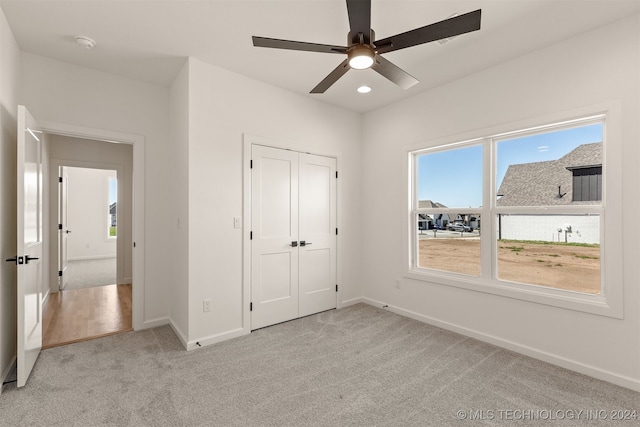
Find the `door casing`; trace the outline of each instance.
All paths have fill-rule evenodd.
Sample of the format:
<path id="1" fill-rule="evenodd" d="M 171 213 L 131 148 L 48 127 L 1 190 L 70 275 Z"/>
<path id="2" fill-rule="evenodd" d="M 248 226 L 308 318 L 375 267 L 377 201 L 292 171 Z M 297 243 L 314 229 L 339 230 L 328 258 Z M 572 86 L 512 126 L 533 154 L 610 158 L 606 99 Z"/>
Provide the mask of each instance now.
<path id="1" fill-rule="evenodd" d="M 160 326 L 166 323 L 163 319 L 144 321 L 145 281 L 145 236 L 144 232 L 145 212 L 145 171 L 144 167 L 145 147 L 145 137 L 138 135 L 104 130 L 48 121 L 39 121 L 40 126 L 45 133 L 84 139 L 133 145 L 133 159 L 132 184 L 133 188 L 132 207 L 132 240 L 135 244 L 132 254 L 132 324 L 134 330 Z M 48 187 L 45 191 L 49 191 Z"/>

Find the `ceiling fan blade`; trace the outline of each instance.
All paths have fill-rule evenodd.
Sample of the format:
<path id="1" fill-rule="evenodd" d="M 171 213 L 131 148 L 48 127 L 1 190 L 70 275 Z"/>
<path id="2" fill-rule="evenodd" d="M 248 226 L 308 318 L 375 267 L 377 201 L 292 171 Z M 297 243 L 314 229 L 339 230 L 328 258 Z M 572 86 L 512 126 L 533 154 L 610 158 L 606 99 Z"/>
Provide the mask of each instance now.
<path id="1" fill-rule="evenodd" d="M 385 53 L 417 45 L 447 38 L 470 32 L 475 31 L 480 29 L 481 19 L 481 9 L 463 15 L 457 16 L 429 25 L 400 34 L 383 39 L 374 41 L 378 53 Z"/>
<path id="2" fill-rule="evenodd" d="M 371 68 L 403 89 L 407 89 L 420 82 L 419 81 L 391 62 L 379 55 L 376 55 L 375 61 Z"/>
<path id="3" fill-rule="evenodd" d="M 282 49 L 287 49 L 301 51 L 319 52 L 326 53 L 338 53 L 342 54 L 346 53 L 347 48 L 343 46 L 338 46 L 295 41 L 277 39 L 254 36 L 252 36 L 253 44 L 256 47 L 262 47 Z"/>
<path id="4" fill-rule="evenodd" d="M 314 88 L 312 89 L 310 93 L 323 93 L 337 81 L 341 77 L 351 68 L 348 65 L 348 59 L 346 59 L 337 67 Z"/>
<path id="5" fill-rule="evenodd" d="M 359 32 L 363 34 L 363 40 L 364 44 L 370 44 L 371 42 L 370 38 L 371 30 L 371 0 L 346 0 L 350 29 L 349 38 L 352 43 L 359 43 L 358 36 Z"/>

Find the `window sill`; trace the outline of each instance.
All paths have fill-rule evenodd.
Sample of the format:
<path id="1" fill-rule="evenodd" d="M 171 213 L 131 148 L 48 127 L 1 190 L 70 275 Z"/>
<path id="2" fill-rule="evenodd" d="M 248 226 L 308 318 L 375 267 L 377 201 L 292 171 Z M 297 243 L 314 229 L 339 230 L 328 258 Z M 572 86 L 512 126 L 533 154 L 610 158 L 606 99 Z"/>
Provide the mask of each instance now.
<path id="1" fill-rule="evenodd" d="M 415 280 L 439 285 L 450 286 L 477 292 L 481 292 L 524 301 L 614 318 L 623 319 L 623 313 L 621 301 L 617 304 L 612 304 L 605 295 L 596 295 L 532 285 L 496 280 L 490 281 L 480 277 L 457 274 L 434 270 L 421 269 L 415 268 L 406 271 L 404 277 Z"/>

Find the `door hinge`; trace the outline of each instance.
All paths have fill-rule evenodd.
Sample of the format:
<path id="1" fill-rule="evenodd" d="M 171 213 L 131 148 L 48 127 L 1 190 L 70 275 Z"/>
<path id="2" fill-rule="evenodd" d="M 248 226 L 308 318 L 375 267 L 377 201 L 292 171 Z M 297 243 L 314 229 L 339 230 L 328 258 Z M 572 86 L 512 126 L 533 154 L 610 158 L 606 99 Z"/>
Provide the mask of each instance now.
<path id="1" fill-rule="evenodd" d="M 253 309 L 253 305 L 251 301 L 250 303 L 250 311 L 254 310 Z"/>
<path id="2" fill-rule="evenodd" d="M 252 231 L 250 231 L 250 240 L 252 240 Z"/>
<path id="3" fill-rule="evenodd" d="M 58 230 L 62 230 L 63 229 L 63 225 L 62 224 L 58 224 Z"/>
<path id="4" fill-rule="evenodd" d="M 336 284 L 336 292 L 338 292 L 338 284 Z"/>
<path id="5" fill-rule="evenodd" d="M 338 178 L 338 171 L 336 171 L 335 176 L 336 174 L 336 178 Z"/>
<path id="6" fill-rule="evenodd" d="M 253 160 L 250 160 L 250 169 L 254 168 L 253 167 Z"/>
<path id="7" fill-rule="evenodd" d="M 136 245 L 136 242 L 133 242 L 133 246 L 135 249 Z"/>
<path id="8" fill-rule="evenodd" d="M 61 277 L 62 277 L 63 273 L 63 272 L 59 270 L 58 272 L 58 276 Z"/>
<path id="9" fill-rule="evenodd" d="M 338 235 L 338 228 L 336 228 L 336 235 Z"/>
<path id="10" fill-rule="evenodd" d="M 63 177 L 58 177 L 58 182 L 61 183 L 63 182 Z"/>

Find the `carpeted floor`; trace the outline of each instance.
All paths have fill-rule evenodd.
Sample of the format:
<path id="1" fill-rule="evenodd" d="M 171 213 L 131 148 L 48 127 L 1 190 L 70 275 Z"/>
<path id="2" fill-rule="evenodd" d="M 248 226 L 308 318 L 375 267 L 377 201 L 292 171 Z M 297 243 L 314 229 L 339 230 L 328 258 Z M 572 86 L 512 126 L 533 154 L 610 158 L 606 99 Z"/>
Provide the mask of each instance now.
<path id="1" fill-rule="evenodd" d="M 106 258 L 86 260 L 77 260 L 69 261 L 65 274 L 67 274 L 67 285 L 64 289 L 76 289 L 99 286 L 109 285 L 117 283 L 117 271 L 116 266 L 117 260 L 116 256 L 111 258 Z"/>
<path id="2" fill-rule="evenodd" d="M 113 336 L 43 351 L 26 386 L 19 390 L 9 383 L 0 397 L 0 425 L 45 425 L 218 426 L 415 426 L 544 424 L 572 411 L 585 411 L 640 410 L 640 394 L 370 306 L 359 304 L 348 308 L 326 312 L 256 331 L 246 336 L 190 352 L 184 350 L 168 326 Z M 587 416 L 584 412 L 579 420 L 564 420 L 560 425 L 584 425 Z M 588 421 L 588 425 L 598 425 L 597 421 Z M 622 425 L 638 425 L 632 421 Z"/>

